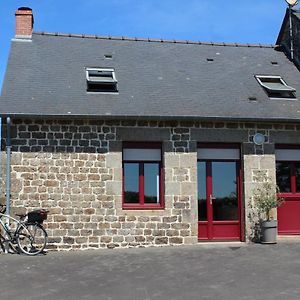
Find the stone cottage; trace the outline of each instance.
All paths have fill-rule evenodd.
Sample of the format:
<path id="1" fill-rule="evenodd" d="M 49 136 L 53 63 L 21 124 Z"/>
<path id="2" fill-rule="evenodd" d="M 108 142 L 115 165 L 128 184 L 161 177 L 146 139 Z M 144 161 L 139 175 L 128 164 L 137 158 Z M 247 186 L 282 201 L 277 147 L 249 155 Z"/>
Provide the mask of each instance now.
<path id="1" fill-rule="evenodd" d="M 6 183 L 6 197 L 10 201 L 12 211 L 42 207 L 51 210 L 45 226 L 49 234 L 49 248 L 61 250 L 66 249 L 105 248 L 163 245 L 194 244 L 203 241 L 248 241 L 252 234 L 250 205 L 254 189 L 266 175 L 276 181 L 287 201 L 278 209 L 279 235 L 300 235 L 300 104 L 299 100 L 300 78 L 297 61 L 300 48 L 295 42 L 295 61 L 290 60 L 289 37 L 286 33 L 287 21 L 286 17 L 276 46 L 268 45 L 231 44 L 84 35 L 41 32 L 33 32 L 33 17 L 31 8 L 22 7 L 16 11 L 16 34 L 12 42 L 0 103 L 0 111 L 3 127 L 2 152 L 2 181 Z M 300 24 L 299 11 L 293 10 L 293 20 L 296 27 Z"/>

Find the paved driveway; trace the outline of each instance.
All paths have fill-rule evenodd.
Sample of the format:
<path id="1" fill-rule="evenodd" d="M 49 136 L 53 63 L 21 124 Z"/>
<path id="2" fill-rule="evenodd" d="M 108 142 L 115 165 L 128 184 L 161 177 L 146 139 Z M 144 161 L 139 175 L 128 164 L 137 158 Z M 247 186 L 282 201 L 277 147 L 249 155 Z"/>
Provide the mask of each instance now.
<path id="1" fill-rule="evenodd" d="M 0 255 L 0 267 L 1 271 L 0 282 L 0 299 L 31 299 L 57 299 L 144 300 L 183 300 L 204 299 L 223 300 L 254 299 L 263 300 L 267 299 L 294 300 L 300 300 L 300 243 L 281 243 L 277 245 L 254 245 L 208 246 L 204 245 L 158 248 L 137 249 L 99 250 L 79 252 L 49 253 L 45 256 L 33 257 L 14 255 Z"/>

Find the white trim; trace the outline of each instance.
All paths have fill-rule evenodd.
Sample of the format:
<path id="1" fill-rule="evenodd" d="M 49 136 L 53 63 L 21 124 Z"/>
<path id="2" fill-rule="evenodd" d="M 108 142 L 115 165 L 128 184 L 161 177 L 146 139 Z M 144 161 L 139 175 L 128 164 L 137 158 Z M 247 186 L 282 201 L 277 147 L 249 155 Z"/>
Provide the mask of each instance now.
<path id="1" fill-rule="evenodd" d="M 157 203 L 160 203 L 160 179 L 159 172 L 156 177 L 157 177 Z"/>
<path id="2" fill-rule="evenodd" d="M 87 67 L 86 70 L 86 78 L 88 82 L 94 82 L 94 81 L 90 79 L 89 72 L 90 71 L 111 72 L 112 77 L 112 81 L 110 82 L 114 83 L 115 82 L 116 84 L 117 80 L 115 74 L 115 70 L 111 68 L 97 68 Z M 96 81 L 96 83 L 101 83 L 101 81 Z M 105 83 L 106 83 L 106 81 L 102 81 Z"/>
<path id="3" fill-rule="evenodd" d="M 119 95 L 119 92 L 117 91 L 113 92 L 115 91 L 111 92 L 95 92 L 87 91 L 86 93 L 90 95 L 100 94 L 115 95 Z M 96 100 L 98 100 L 97 98 Z"/>
<path id="4" fill-rule="evenodd" d="M 275 152 L 275 157 L 277 161 L 300 161 L 300 149 L 276 149 Z"/>
<path id="5" fill-rule="evenodd" d="M 278 76 L 262 75 L 255 75 L 256 78 L 260 84 L 264 87 L 268 89 L 268 88 L 265 84 L 264 86 L 264 82 L 261 80 L 266 79 L 279 79 L 279 80 L 282 84 L 283 86 L 287 86 L 287 85 L 281 77 L 282 76 Z"/>
<path id="6" fill-rule="evenodd" d="M 282 77 L 277 75 L 278 76 L 262 75 L 255 75 L 256 78 L 260 84 L 262 86 L 268 90 L 270 90 L 269 86 L 263 82 L 263 79 L 278 79 L 282 85 L 290 88 L 292 90 L 288 90 L 288 92 L 295 92 L 297 91 L 293 88 L 287 85 L 285 81 L 284 81 Z M 278 89 L 278 91 L 285 91 L 287 90 L 282 90 Z"/>
<path id="7" fill-rule="evenodd" d="M 288 101 L 292 101 L 299 100 L 295 97 L 296 98 L 285 98 L 281 97 L 283 98 L 280 98 L 276 97 L 278 98 L 274 97 L 269 97 L 269 99 L 274 100 L 281 100 Z"/>
<path id="8" fill-rule="evenodd" d="M 210 148 L 199 148 L 197 151 L 197 158 L 200 159 L 218 159 L 239 160 L 240 158 L 240 153 L 239 149 L 228 149 Z"/>
<path id="9" fill-rule="evenodd" d="M 159 149 L 138 149 L 124 148 L 123 151 L 123 160 L 128 161 L 161 161 L 161 150 Z"/>

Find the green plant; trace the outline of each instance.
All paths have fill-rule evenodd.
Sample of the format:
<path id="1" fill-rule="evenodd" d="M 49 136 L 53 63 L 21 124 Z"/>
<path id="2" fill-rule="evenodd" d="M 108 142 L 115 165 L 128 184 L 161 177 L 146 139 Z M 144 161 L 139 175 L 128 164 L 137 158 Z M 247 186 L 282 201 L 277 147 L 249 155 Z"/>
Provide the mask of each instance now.
<path id="1" fill-rule="evenodd" d="M 271 220 L 270 219 L 270 213 L 273 208 L 276 208 L 280 206 L 284 201 L 279 195 L 278 197 L 279 189 L 270 179 L 271 178 L 264 178 L 264 180 L 261 186 L 254 191 L 254 196 L 253 196 L 255 204 L 256 209 L 257 208 L 260 215 L 263 213 L 265 214 L 267 221 Z"/>

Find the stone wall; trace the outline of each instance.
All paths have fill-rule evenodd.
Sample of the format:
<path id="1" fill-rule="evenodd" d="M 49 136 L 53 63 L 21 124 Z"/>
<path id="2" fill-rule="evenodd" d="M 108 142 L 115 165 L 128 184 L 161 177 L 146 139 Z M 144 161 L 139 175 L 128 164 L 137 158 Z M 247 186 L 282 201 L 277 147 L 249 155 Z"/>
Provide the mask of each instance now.
<path id="1" fill-rule="evenodd" d="M 267 178 L 276 185 L 276 172 L 275 155 L 244 155 L 243 159 L 244 163 L 244 197 L 245 205 L 245 227 L 246 239 L 252 241 L 257 241 L 259 233 L 258 222 L 258 215 L 255 209 L 255 204 L 253 200 L 253 193 L 257 188 L 261 187 L 261 185 Z M 276 219 L 276 210 L 274 210 L 273 215 Z"/>
<path id="2" fill-rule="evenodd" d="M 207 122 L 144 121 L 52 120 L 13 120 L 12 133 L 11 201 L 14 212 L 22 212 L 41 207 L 51 210 L 45 226 L 49 234 L 49 248 L 61 250 L 72 249 L 130 247 L 158 245 L 192 244 L 197 242 L 197 142 L 238 143 L 242 145 L 244 178 L 244 197 L 242 201 L 246 211 L 246 236 L 250 237 L 250 222 L 247 216 L 252 189 L 255 184 L 255 175 L 259 170 L 266 171 L 270 177 L 275 177 L 274 143 L 287 143 L 292 140 L 300 145 L 299 124 L 271 124 Z M 123 210 L 122 205 L 122 141 L 162 142 L 164 171 L 165 208 L 157 210 Z M 267 143 L 261 148 L 254 147 L 252 139 L 256 132 L 264 133 Z M 5 163 L 5 152 L 2 150 L 2 177 L 1 202 L 4 197 Z M 2 149 L 5 150 L 5 136 L 2 142 Z"/>
<path id="3" fill-rule="evenodd" d="M 189 153 L 189 129 L 183 127 L 163 129 L 156 124 L 157 129 L 163 136 L 156 135 L 152 138 L 162 142 L 164 155 L 163 155 L 165 191 L 165 208 L 158 210 L 122 210 L 122 142 L 116 138 L 118 128 L 126 128 L 127 135 L 134 130 L 129 123 L 93 121 L 28 121 L 14 120 L 12 131 L 12 145 L 13 149 L 11 172 L 12 181 L 11 202 L 13 211 L 18 213 L 41 207 L 51 210 L 45 226 L 49 235 L 49 248 L 61 250 L 72 249 L 130 247 L 156 245 L 190 244 L 197 242 L 197 213 L 196 204 L 197 194 L 196 173 L 197 162 L 196 152 Z M 151 129 L 149 122 L 146 127 Z M 122 135 L 121 131 L 117 134 Z"/>

